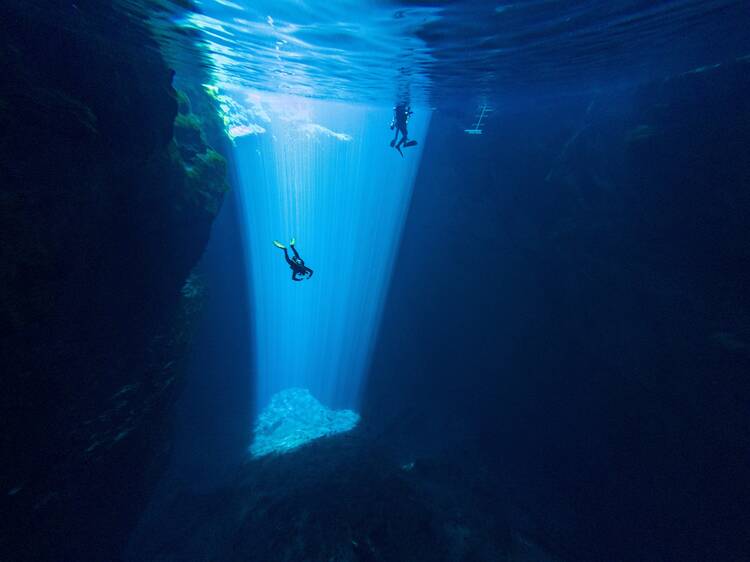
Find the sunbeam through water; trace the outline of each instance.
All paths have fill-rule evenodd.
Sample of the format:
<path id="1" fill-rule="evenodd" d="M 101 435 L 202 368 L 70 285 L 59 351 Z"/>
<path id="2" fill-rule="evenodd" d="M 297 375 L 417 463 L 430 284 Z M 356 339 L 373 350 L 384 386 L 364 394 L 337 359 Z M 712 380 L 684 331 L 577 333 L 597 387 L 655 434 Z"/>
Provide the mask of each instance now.
<path id="1" fill-rule="evenodd" d="M 233 108 L 226 120 L 241 137 L 236 139 L 235 162 L 239 176 L 247 257 L 251 273 L 256 362 L 256 412 L 262 412 L 279 392 L 292 388 L 305 389 L 326 408 L 356 409 L 361 387 L 368 365 L 372 346 L 419 163 L 421 147 L 409 148 L 405 158 L 389 147 L 386 136 L 393 109 L 233 89 L 230 97 L 222 95 L 225 109 Z M 282 250 L 273 246 L 274 239 L 286 245 L 294 238 L 300 256 L 315 274 L 303 281 L 294 282 Z M 430 110 L 417 108 L 409 127 L 419 136 L 426 134 L 430 118 Z M 310 404 L 305 395 L 302 401 L 278 401 L 274 404 Z M 311 431 L 314 436 L 334 432 L 330 427 Z"/>

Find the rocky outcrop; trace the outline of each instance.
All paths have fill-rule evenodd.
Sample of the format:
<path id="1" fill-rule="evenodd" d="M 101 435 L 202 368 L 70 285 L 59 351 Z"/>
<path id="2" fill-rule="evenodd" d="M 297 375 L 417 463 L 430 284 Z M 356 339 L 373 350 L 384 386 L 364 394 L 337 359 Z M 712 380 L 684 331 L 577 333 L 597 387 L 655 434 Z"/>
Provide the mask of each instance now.
<path id="1" fill-rule="evenodd" d="M 201 119 L 171 85 L 173 77 L 142 25 L 99 2 L 78 2 L 44 10 L 12 0 L 1 7 L 0 162 L 0 323 L 4 390 L 0 405 L 3 412 L 1 490 L 3 519 L 0 525 L 0 558 L 11 560 L 115 560 L 162 468 L 169 446 L 165 415 L 180 380 L 181 366 L 202 295 L 199 279 L 187 277 L 203 251 L 225 188 L 225 161 L 206 142 Z"/>
<path id="2" fill-rule="evenodd" d="M 359 415 L 350 410 L 330 410 L 317 401 L 306 388 L 289 388 L 275 394 L 268 405 L 259 415 L 254 428 L 254 438 L 249 451 L 253 456 L 258 457 L 273 453 L 283 453 L 291 451 L 313 440 L 343 432 L 349 431 L 355 427 L 359 421 Z"/>
<path id="3" fill-rule="evenodd" d="M 232 484 L 202 495 L 186 489 L 175 494 L 149 528 L 143 529 L 128 559 L 167 562 L 186 560 L 210 560 L 216 562 L 259 560 L 266 562 L 298 561 L 375 562 L 409 561 L 414 562 L 490 562 L 555 561 L 542 548 L 511 532 L 506 520 L 495 509 L 504 499 L 470 463 L 459 467 L 424 459 L 398 463 L 362 428 L 317 440 L 286 454 L 266 456 L 246 463 Z"/>

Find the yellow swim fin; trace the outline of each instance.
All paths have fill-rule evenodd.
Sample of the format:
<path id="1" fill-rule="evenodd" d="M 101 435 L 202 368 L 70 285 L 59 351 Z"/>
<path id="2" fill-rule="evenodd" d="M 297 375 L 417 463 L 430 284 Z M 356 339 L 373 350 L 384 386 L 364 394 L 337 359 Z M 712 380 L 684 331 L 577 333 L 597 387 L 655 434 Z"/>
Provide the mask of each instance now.
<path id="1" fill-rule="evenodd" d="M 293 237 L 290 242 L 290 246 L 294 246 L 296 241 L 294 237 Z"/>
<path id="2" fill-rule="evenodd" d="M 285 249 L 285 246 L 278 241 L 276 240 L 274 240 L 273 243 L 277 248 L 281 249 Z"/>

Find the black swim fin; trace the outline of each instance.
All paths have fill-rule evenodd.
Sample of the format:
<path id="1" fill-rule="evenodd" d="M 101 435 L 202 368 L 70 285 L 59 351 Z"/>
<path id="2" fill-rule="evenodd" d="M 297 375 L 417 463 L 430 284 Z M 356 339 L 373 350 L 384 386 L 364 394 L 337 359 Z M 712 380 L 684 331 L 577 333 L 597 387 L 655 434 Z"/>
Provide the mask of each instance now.
<path id="1" fill-rule="evenodd" d="M 417 145 L 418 144 L 416 140 L 408 140 L 404 145 L 404 147 L 412 147 Z"/>
<path id="2" fill-rule="evenodd" d="M 394 147 L 396 141 L 395 140 L 395 139 L 390 142 L 390 147 Z"/>

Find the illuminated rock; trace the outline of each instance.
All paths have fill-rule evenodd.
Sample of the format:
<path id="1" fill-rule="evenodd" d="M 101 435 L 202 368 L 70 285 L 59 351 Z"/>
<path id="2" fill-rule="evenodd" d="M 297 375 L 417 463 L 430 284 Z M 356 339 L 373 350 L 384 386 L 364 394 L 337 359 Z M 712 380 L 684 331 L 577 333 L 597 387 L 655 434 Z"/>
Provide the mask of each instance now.
<path id="1" fill-rule="evenodd" d="M 306 388 L 290 388 L 275 394 L 267 407 L 260 415 L 254 429 L 254 440 L 250 448 L 252 456 L 257 457 L 273 453 L 285 453 L 315 439 L 351 430 L 359 422 L 359 415 L 351 410 L 330 410 L 315 399 Z"/>

